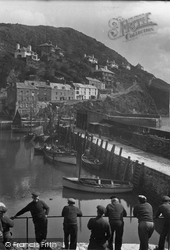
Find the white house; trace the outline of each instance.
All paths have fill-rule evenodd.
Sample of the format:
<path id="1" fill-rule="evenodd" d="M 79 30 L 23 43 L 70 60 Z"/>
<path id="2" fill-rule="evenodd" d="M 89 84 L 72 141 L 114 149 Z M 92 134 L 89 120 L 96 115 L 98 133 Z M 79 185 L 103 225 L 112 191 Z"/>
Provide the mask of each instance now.
<path id="1" fill-rule="evenodd" d="M 97 87 L 96 87 L 92 85 L 88 85 L 84 84 L 86 85 L 79 83 L 73 83 L 73 85 L 75 89 L 75 99 L 78 100 L 84 100 L 93 99 L 97 99 L 98 95 L 98 91 Z"/>
<path id="2" fill-rule="evenodd" d="M 118 67 L 118 63 L 117 65 L 116 62 L 114 60 L 112 61 L 107 60 L 107 66 L 111 68 L 117 68 L 118 69 L 119 65 Z"/>
<path id="3" fill-rule="evenodd" d="M 24 58 L 29 57 L 33 59 L 31 60 L 37 61 L 41 60 L 38 58 L 38 54 L 37 53 L 32 51 L 32 48 L 30 44 L 26 49 L 26 47 L 22 47 L 21 49 L 20 44 L 17 44 L 16 47 L 16 49 L 14 53 L 14 57 L 17 58 Z"/>
<path id="4" fill-rule="evenodd" d="M 94 55 L 91 56 L 84 54 L 84 58 L 88 61 L 93 64 L 98 64 L 98 59 L 95 58 Z"/>

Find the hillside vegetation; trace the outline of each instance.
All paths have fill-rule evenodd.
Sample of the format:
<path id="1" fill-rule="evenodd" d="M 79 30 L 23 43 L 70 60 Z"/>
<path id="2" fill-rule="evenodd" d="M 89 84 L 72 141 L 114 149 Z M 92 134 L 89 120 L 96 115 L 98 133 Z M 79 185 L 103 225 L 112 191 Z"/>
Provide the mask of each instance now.
<path id="1" fill-rule="evenodd" d="M 6 87 L 8 83 L 15 81 L 23 81 L 30 78 L 30 76 L 34 76 L 34 79 L 41 80 L 48 80 L 56 83 L 58 77 L 64 77 L 67 81 L 71 81 L 84 83 L 87 76 L 93 76 L 94 66 L 84 60 L 84 54 L 93 55 L 99 60 L 99 65 L 105 66 L 107 60 L 115 60 L 118 65 L 120 65 L 127 62 L 127 60 L 115 51 L 110 49 L 100 42 L 73 29 L 69 28 L 58 28 L 46 26 L 29 26 L 17 24 L 8 24 L 0 23 L 0 87 Z M 94 102 L 96 106 L 103 107 L 104 112 L 111 113 L 117 112 L 126 113 L 130 113 L 134 112 L 139 113 L 156 113 L 167 114 L 169 105 L 169 86 L 167 83 L 160 79 L 155 78 L 153 74 L 136 68 L 135 66 L 131 65 L 131 71 L 123 68 L 113 70 L 115 74 L 115 84 L 112 91 L 116 94 L 111 99 L 109 98 L 104 102 L 98 101 Z M 25 62 L 19 59 L 14 59 L 14 53 L 17 42 L 22 46 L 20 47 L 31 45 L 33 51 L 40 53 L 39 45 L 50 41 L 54 45 L 59 46 L 64 52 L 64 61 L 59 61 L 53 60 L 49 61 L 41 60 L 36 67 L 30 66 L 26 66 Z M 87 109 L 90 108 L 91 104 L 87 105 Z M 83 106 L 86 106 L 84 102 Z"/>

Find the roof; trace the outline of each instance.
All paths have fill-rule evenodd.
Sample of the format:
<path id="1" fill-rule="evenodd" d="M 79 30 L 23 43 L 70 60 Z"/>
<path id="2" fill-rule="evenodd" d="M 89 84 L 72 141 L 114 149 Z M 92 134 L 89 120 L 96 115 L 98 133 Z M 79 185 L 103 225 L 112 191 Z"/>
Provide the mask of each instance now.
<path id="1" fill-rule="evenodd" d="M 27 89 L 32 89 L 36 90 L 37 88 L 30 83 L 21 82 L 17 82 L 16 84 L 16 88 Z"/>
<path id="2" fill-rule="evenodd" d="M 113 74 L 115 73 L 107 69 L 101 68 L 97 70 L 94 71 L 97 72 L 104 72 Z"/>
<path id="3" fill-rule="evenodd" d="M 44 44 L 39 45 L 39 47 L 56 47 L 53 45 L 48 43 L 44 43 Z"/>
<path id="4" fill-rule="evenodd" d="M 32 80 L 34 81 L 29 80 L 25 80 L 24 82 L 32 85 L 36 87 L 42 88 L 40 87 L 45 88 L 50 88 L 52 87 L 45 82 L 41 81 L 36 81 Z"/>
<path id="5" fill-rule="evenodd" d="M 79 83 L 73 83 L 74 88 L 75 87 L 84 88 L 88 89 L 87 88 L 93 89 L 97 89 L 97 87 L 92 85 L 90 85 Z"/>
<path id="6" fill-rule="evenodd" d="M 54 90 L 54 88 L 66 90 L 72 90 L 72 87 L 71 86 L 67 84 L 57 83 L 50 83 L 50 85 Z"/>
<path id="7" fill-rule="evenodd" d="M 99 80 L 94 78 L 88 77 L 85 78 L 90 81 L 95 81 L 97 83 L 103 83 Z"/>

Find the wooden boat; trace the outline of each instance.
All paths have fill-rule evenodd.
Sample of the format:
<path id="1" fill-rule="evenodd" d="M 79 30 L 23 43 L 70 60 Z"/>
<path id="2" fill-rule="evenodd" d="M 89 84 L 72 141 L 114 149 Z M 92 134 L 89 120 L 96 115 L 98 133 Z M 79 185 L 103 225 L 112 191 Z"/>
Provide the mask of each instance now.
<path id="1" fill-rule="evenodd" d="M 82 165 L 83 167 L 93 170 L 100 170 L 103 164 L 103 163 L 96 158 L 92 157 L 94 156 L 83 154 L 81 157 Z"/>
<path id="2" fill-rule="evenodd" d="M 133 186 L 130 182 L 126 181 L 113 180 L 109 179 L 94 178 L 90 178 L 82 177 L 81 178 L 75 177 L 63 177 L 63 187 L 65 187 L 76 190 L 94 193 L 108 194 L 121 193 L 125 193 L 130 192 L 133 190 Z"/>
<path id="3" fill-rule="evenodd" d="M 44 150 L 43 152 L 44 147 L 43 147 L 39 145 L 40 146 L 34 146 L 34 150 L 35 154 L 40 155 L 44 154 Z"/>
<path id="4" fill-rule="evenodd" d="M 66 149 L 63 147 L 58 147 L 54 148 L 50 147 L 47 147 L 43 149 L 43 152 L 46 159 L 53 163 L 60 162 L 69 164 L 73 164 L 73 165 L 77 164 L 77 155 L 76 151 L 72 150 Z"/>

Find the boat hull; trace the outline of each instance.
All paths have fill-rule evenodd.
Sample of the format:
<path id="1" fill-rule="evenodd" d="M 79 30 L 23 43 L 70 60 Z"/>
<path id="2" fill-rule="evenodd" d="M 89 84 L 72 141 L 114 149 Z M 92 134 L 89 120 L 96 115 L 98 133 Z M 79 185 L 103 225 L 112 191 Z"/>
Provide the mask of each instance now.
<path id="1" fill-rule="evenodd" d="M 101 162 L 94 158 L 92 160 L 84 155 L 83 154 L 81 158 L 82 162 L 82 166 L 89 169 L 98 171 L 99 170 L 102 168 L 102 162 Z"/>
<path id="2" fill-rule="evenodd" d="M 133 190 L 133 186 L 132 184 L 128 182 L 114 181 L 113 179 L 112 184 L 113 185 L 95 185 L 82 183 L 85 178 L 80 178 L 80 182 L 78 178 L 75 178 L 63 177 L 63 187 L 65 187 L 76 190 L 88 192 L 95 193 L 107 194 L 120 193 L 125 193 L 130 192 Z M 88 178 L 88 180 L 95 180 L 92 178 Z"/>
<path id="3" fill-rule="evenodd" d="M 67 152 L 57 153 L 49 152 L 46 150 L 42 151 L 44 152 L 44 155 L 47 160 L 53 163 L 55 163 L 59 162 L 69 164 L 76 165 L 77 163 L 77 158 L 75 153 Z"/>

